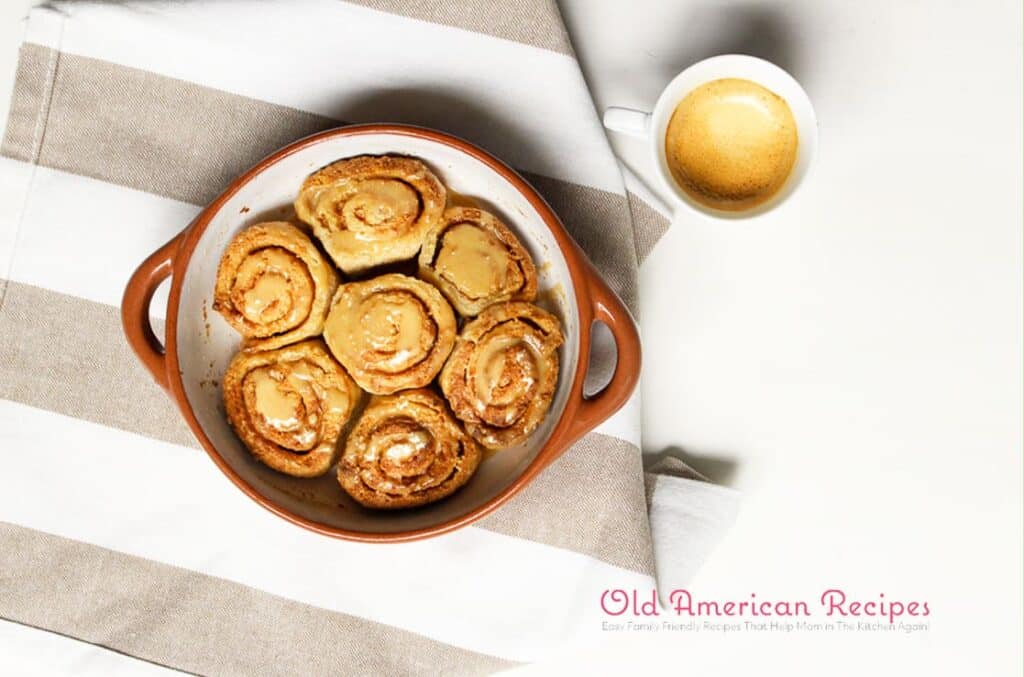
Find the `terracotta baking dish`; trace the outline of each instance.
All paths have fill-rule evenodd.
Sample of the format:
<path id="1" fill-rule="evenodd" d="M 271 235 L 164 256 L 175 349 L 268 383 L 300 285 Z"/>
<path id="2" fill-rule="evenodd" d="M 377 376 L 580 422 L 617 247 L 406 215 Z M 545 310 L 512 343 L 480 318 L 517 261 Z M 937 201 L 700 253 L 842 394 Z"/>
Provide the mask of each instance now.
<path id="1" fill-rule="evenodd" d="M 198 440 L 224 474 L 253 500 L 285 519 L 322 534 L 352 540 L 374 542 L 406 541 L 441 534 L 474 522 L 510 500 L 574 442 L 624 405 L 638 381 L 641 342 L 629 311 L 603 281 L 539 194 L 508 166 L 473 144 L 440 132 L 411 126 L 375 124 L 345 127 L 310 136 L 275 152 L 238 178 L 181 233 L 145 260 L 130 278 L 122 302 L 122 321 L 130 345 L 154 378 L 172 397 Z M 216 269 L 224 247 L 239 230 L 258 221 L 287 217 L 301 181 L 312 171 L 334 160 L 359 154 L 411 154 L 425 160 L 454 192 L 475 197 L 502 217 L 517 233 L 538 264 L 542 296 L 562 320 L 567 340 L 561 351 L 559 386 L 546 422 L 523 445 L 498 452 L 486 460 L 469 483 L 450 498 L 422 508 L 403 511 L 371 511 L 356 505 L 338 486 L 333 471 L 315 480 L 299 480 L 275 473 L 253 460 L 226 423 L 218 382 L 239 343 L 237 334 L 210 309 Z M 584 398 L 583 389 L 591 347 L 591 327 L 596 320 L 609 326 L 619 357 L 609 384 L 597 394 Z M 149 324 L 149 305 L 156 288 L 168 276 L 172 277 L 166 316 L 166 346 L 162 345 Z M 589 491 L 593 488 L 581 486 L 566 491 Z"/>

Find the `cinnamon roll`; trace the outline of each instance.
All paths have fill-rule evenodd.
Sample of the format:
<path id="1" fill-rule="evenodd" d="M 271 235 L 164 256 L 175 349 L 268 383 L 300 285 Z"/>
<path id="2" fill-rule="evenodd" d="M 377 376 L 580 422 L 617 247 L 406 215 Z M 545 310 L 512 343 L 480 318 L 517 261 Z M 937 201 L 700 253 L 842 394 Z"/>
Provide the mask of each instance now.
<path id="1" fill-rule="evenodd" d="M 480 447 L 466 435 L 449 412 L 442 397 L 428 390 L 421 389 L 402 392 L 395 395 L 373 397 L 350 433 L 338 469 L 338 480 L 344 490 L 362 505 L 373 508 L 404 508 L 423 505 L 447 497 L 466 483 L 478 467 L 482 455 Z"/>
<path id="2" fill-rule="evenodd" d="M 298 227 L 286 222 L 268 222 L 254 225 L 240 232 L 229 244 L 220 261 L 215 284 L 213 306 L 243 337 L 243 350 L 269 350 L 316 335 L 321 332 L 329 304 L 339 282 L 338 275 L 312 242 Z"/>
<path id="3" fill-rule="evenodd" d="M 557 349 L 564 341 L 559 322 L 555 316 L 530 303 L 511 302 L 488 307 L 476 318 L 465 325 L 440 376 L 439 383 L 456 417 L 464 422 L 467 433 L 486 448 L 493 449 L 506 448 L 524 441 L 542 421 L 550 406 L 558 379 L 559 360 Z"/>
<path id="4" fill-rule="evenodd" d="M 223 378 L 223 396 L 228 419 L 237 434 L 255 458 L 274 470 L 297 477 L 313 477 L 325 474 L 335 460 L 340 435 L 360 397 L 360 391 L 342 367 L 330 356 L 321 340 L 312 339 L 275 350 L 237 353 Z"/>
<path id="5" fill-rule="evenodd" d="M 516 236 L 495 216 L 481 209 L 466 207 L 451 207 L 446 210 L 440 223 L 427 234 L 419 258 L 420 276 L 437 286 L 458 312 L 464 316 L 475 316 L 488 306 L 506 301 L 534 301 L 537 291 L 537 275 L 534 263 Z"/>
<path id="6" fill-rule="evenodd" d="M 400 274 L 386 274 L 369 280 L 344 284 L 338 288 L 325 323 L 324 338 L 330 350 L 363 389 L 374 394 L 390 394 L 400 390 L 426 386 L 439 372 L 454 345 L 457 328 L 455 314 L 438 290 L 425 282 Z"/>
<path id="7" fill-rule="evenodd" d="M 440 219 L 446 200 L 446 189 L 423 162 L 414 158 L 393 156 L 358 156 L 333 163 L 310 175 L 303 183 L 294 207 L 299 218 L 312 226 L 314 233 L 339 268 L 346 273 L 356 273 L 378 265 L 412 258 L 419 251 L 425 233 Z"/>

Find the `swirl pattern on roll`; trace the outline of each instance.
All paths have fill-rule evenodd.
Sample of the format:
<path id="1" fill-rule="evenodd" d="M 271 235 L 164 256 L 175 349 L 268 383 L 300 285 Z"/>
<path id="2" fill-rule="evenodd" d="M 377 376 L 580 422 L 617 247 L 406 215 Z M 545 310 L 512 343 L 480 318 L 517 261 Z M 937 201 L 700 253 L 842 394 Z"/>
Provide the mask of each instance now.
<path id="1" fill-rule="evenodd" d="M 243 338 L 243 349 L 248 350 L 269 350 L 317 335 L 321 332 L 328 307 L 339 281 L 338 275 L 312 242 L 298 227 L 286 222 L 268 222 L 254 225 L 242 231 L 230 242 L 221 259 L 215 284 L 213 306 Z"/>
<path id="2" fill-rule="evenodd" d="M 426 386 L 440 371 L 455 342 L 457 327 L 455 314 L 438 290 L 425 282 L 400 274 L 388 274 L 367 280 L 340 285 L 333 300 L 324 328 L 324 339 L 334 355 L 364 390 L 374 394 L 390 394 L 400 390 Z"/>
<path id="3" fill-rule="evenodd" d="M 537 291 L 537 272 L 532 260 L 518 239 L 507 226 L 491 213 L 473 207 L 450 207 L 445 211 L 441 222 L 428 233 L 419 256 L 419 272 L 421 277 L 436 285 L 459 313 L 464 316 L 475 316 L 488 306 L 509 301 L 534 301 Z"/>
<path id="4" fill-rule="evenodd" d="M 393 156 L 360 156 L 334 162 L 309 176 L 302 185 L 294 206 L 299 218 L 312 226 L 314 233 L 339 268 L 346 273 L 357 273 L 378 265 L 413 258 L 419 250 L 424 236 L 440 219 L 446 202 L 446 189 L 425 164 L 416 158 Z"/>
<path id="5" fill-rule="evenodd" d="M 448 496 L 465 484 L 477 469 L 482 455 L 480 447 L 466 435 L 452 416 L 442 398 L 429 390 L 417 389 L 402 392 L 394 395 L 373 397 L 350 433 L 338 469 L 338 480 L 344 490 L 364 507 L 389 509 L 414 507 L 433 502 Z"/>
<path id="6" fill-rule="evenodd" d="M 464 422 L 466 431 L 483 446 L 492 449 L 506 448 L 522 442 L 537 428 L 550 407 L 557 383 L 559 367 L 558 348 L 564 341 L 559 321 L 555 316 L 530 303 L 510 302 L 489 307 L 463 327 L 450 357 L 441 373 L 439 382 L 455 416 Z"/>
<path id="7" fill-rule="evenodd" d="M 339 439 L 360 397 L 360 392 L 355 383 L 329 353 L 321 339 L 312 339 L 270 351 L 237 353 L 223 379 L 223 396 L 228 419 L 242 441 L 255 458 L 274 470 L 297 477 L 313 477 L 325 474 L 336 459 Z"/>

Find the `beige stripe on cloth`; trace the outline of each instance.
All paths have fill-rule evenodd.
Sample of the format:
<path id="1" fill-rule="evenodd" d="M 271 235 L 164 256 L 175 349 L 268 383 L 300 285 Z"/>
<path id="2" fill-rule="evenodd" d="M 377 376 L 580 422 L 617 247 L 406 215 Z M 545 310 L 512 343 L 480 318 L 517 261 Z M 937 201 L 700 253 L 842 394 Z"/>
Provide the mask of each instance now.
<path id="1" fill-rule="evenodd" d="M 660 239 L 668 229 L 670 224 L 666 217 L 657 211 L 641 198 L 630 192 L 628 196 L 629 207 L 632 219 L 636 250 L 639 262 L 645 260 Z"/>
<path id="2" fill-rule="evenodd" d="M 263 675 L 348 674 L 395 675 L 480 674 L 494 672 L 515 665 L 509 661 L 448 645 L 402 629 L 292 601 L 233 582 L 14 525 L 0 521 L 0 617 L 71 636 L 153 662 L 201 674 Z M 382 651 L 381 647 L 396 647 L 396 651 Z"/>
<path id="3" fill-rule="evenodd" d="M 0 398 L 188 447 L 199 447 L 173 404 L 133 356 L 123 338 L 117 308 L 9 280 L 0 316 Z M 654 570 L 647 512 L 640 508 L 645 502 L 640 452 L 632 443 L 593 432 L 569 450 L 522 493 L 497 512 L 477 524 L 488 530 L 574 551 L 623 568 L 651 575 Z M 567 487 L 600 480 L 600 492 L 566 492 Z M 103 365 L 103 369 L 82 369 L 85 364 Z"/>
<path id="4" fill-rule="evenodd" d="M 346 0 L 351 4 L 355 4 L 381 11 L 430 22 L 464 29 L 571 55 L 573 51 L 558 10 L 553 0 L 517 0 L 512 12 L 508 4 L 491 0 Z"/>

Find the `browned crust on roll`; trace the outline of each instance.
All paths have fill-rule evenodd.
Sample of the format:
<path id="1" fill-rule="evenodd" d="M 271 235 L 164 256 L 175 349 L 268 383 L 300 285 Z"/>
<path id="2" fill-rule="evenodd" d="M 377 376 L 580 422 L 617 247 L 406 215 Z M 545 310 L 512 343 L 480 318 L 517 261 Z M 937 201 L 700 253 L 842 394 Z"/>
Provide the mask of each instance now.
<path id="1" fill-rule="evenodd" d="M 320 334 L 330 301 L 338 285 L 339 277 L 309 238 L 298 227 L 286 222 L 267 222 L 253 225 L 242 231 L 231 241 L 220 260 L 214 290 L 213 307 L 243 338 L 243 348 L 247 351 L 269 350 Z M 274 291 L 259 308 L 263 310 L 263 316 L 257 316 L 246 299 L 260 283 L 274 277 L 278 284 L 268 287 Z"/>
<path id="2" fill-rule="evenodd" d="M 467 482 L 478 467 L 482 454 L 478 445 L 466 435 L 449 412 L 443 399 L 428 389 L 404 391 L 395 395 L 373 397 L 350 433 L 338 469 L 338 480 L 343 489 L 363 506 L 381 509 L 406 508 L 428 504 L 449 496 Z"/>
<path id="3" fill-rule="evenodd" d="M 223 378 L 222 393 L 228 420 L 243 443 L 255 458 L 276 471 L 297 477 L 315 477 L 325 474 L 336 459 L 340 436 L 361 396 L 360 390 L 340 365 L 333 359 L 320 339 L 312 339 L 270 351 L 240 352 L 235 356 Z"/>
<path id="4" fill-rule="evenodd" d="M 310 225 L 328 253 L 342 271 L 351 275 L 379 265 L 413 258 L 419 250 L 424 236 L 440 219 L 446 202 L 447 192 L 443 184 L 421 160 L 412 157 L 386 156 L 358 156 L 337 161 L 311 174 L 303 183 L 294 204 L 298 218 Z"/>
<path id="5" fill-rule="evenodd" d="M 405 389 L 427 386 L 440 371 L 455 342 L 457 322 L 454 312 L 437 289 L 418 279 L 399 274 L 387 274 L 363 281 L 344 284 L 339 287 L 332 302 L 324 330 L 324 338 L 332 353 L 365 391 L 375 394 L 389 394 Z"/>
<path id="6" fill-rule="evenodd" d="M 418 261 L 420 277 L 437 286 L 457 311 L 464 316 L 476 316 L 487 306 L 512 301 L 534 301 L 537 293 L 537 271 L 532 259 L 515 234 L 492 213 L 473 207 L 449 207 L 445 211 L 441 222 L 427 233 Z M 480 252 L 471 250 L 450 252 L 455 266 L 442 270 L 437 267 L 439 255 L 450 247 L 445 238 L 457 226 L 472 226 L 492 237 L 501 247 L 507 259 L 497 264 L 485 255 L 482 262 Z M 493 266 L 493 283 L 487 291 L 471 290 L 466 276 L 479 266 Z"/>
<path id="7" fill-rule="evenodd" d="M 537 428 L 549 409 L 557 383 L 559 365 L 558 348 L 564 341 L 559 322 L 555 316 L 530 303 L 513 302 L 489 307 L 463 327 L 453 350 L 440 375 L 439 383 L 456 417 L 464 422 L 467 433 L 488 449 L 506 448 L 522 442 Z"/>

